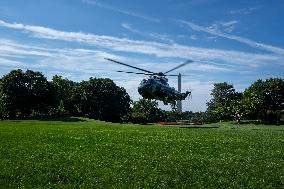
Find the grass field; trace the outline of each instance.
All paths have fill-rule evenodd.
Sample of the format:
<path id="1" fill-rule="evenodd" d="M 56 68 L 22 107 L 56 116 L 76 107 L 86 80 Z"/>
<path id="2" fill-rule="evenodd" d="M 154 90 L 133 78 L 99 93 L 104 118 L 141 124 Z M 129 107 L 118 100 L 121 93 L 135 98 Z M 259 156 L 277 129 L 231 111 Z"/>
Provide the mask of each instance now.
<path id="1" fill-rule="evenodd" d="M 81 120 L 77 118 L 72 118 L 60 121 L 0 121 L 0 187 L 5 188 L 139 188 L 284 188 L 284 126 L 244 125 L 236 125 L 232 123 L 226 123 L 207 125 L 202 128 L 182 128 L 170 126 L 149 126 L 113 124 L 89 120 Z"/>

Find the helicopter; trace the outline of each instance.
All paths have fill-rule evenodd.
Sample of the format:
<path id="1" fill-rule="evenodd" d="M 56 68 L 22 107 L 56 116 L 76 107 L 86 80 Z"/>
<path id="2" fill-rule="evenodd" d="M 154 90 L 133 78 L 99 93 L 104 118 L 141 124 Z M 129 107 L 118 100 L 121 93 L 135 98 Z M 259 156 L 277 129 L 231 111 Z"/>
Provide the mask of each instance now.
<path id="1" fill-rule="evenodd" d="M 173 71 L 188 64 L 194 62 L 191 60 L 189 60 L 165 72 L 154 72 L 140 68 L 124 63 L 108 58 L 103 58 L 106 60 L 122 65 L 136 69 L 141 71 L 143 72 L 121 71 L 116 71 L 118 72 L 127 73 L 131 73 L 144 75 L 148 75 L 150 77 L 147 79 L 143 79 L 140 84 L 138 88 L 138 91 L 141 96 L 145 99 L 153 100 L 151 99 L 163 101 L 164 105 L 171 104 L 174 108 L 176 105 L 176 101 L 178 101 L 185 100 L 187 96 L 188 96 L 192 95 L 190 91 L 186 91 L 185 93 L 182 93 L 176 90 L 168 84 L 168 80 L 165 76 L 179 76 L 177 75 L 168 74 L 168 73 Z"/>

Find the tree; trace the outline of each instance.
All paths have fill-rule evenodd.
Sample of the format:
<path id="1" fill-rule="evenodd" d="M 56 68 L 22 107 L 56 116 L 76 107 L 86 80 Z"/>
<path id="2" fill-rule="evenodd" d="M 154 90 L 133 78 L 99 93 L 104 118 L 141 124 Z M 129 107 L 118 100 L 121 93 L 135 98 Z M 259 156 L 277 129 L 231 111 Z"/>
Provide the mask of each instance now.
<path id="1" fill-rule="evenodd" d="M 76 113 L 76 109 L 72 100 L 72 95 L 74 92 L 76 83 L 72 81 L 67 79 L 63 79 L 62 76 L 60 76 L 54 75 L 52 79 L 52 83 L 55 89 L 56 93 L 56 101 L 57 107 L 58 107 L 56 111 L 61 114 L 72 114 Z"/>
<path id="2" fill-rule="evenodd" d="M 155 122 L 164 120 L 164 115 L 163 111 L 159 108 L 158 107 L 158 103 L 155 101 L 153 101 L 145 99 L 140 99 L 140 100 L 133 103 L 130 120 L 134 123 L 143 123 L 141 124 L 150 123 L 155 123 Z"/>
<path id="3" fill-rule="evenodd" d="M 260 119 L 271 123 L 275 123 L 280 121 L 281 114 L 283 114 L 284 108 L 284 80 L 279 78 L 271 78 L 264 81 L 258 80 L 249 87 L 244 92 L 243 98 L 241 102 L 242 107 L 242 111 L 245 113 L 248 118 L 253 119 Z"/>
<path id="4" fill-rule="evenodd" d="M 232 104 L 232 102 L 236 101 L 241 99 L 241 93 L 236 92 L 233 86 L 233 85 L 226 83 L 228 82 L 224 82 L 222 83 L 215 83 L 211 95 L 213 97 L 207 104 L 207 118 L 213 120 L 211 121 L 224 120 L 228 120 L 232 118 L 233 117 L 231 116 L 235 114 Z"/>
<path id="5" fill-rule="evenodd" d="M 1 94 L 0 99 L 1 107 L 1 111 L 5 111 L 6 116 L 13 118 L 14 117 L 26 117 L 30 116 L 32 112 L 36 112 L 40 114 L 47 114 L 50 108 L 50 107 L 54 105 L 54 90 L 52 86 L 43 75 L 39 72 L 34 72 L 30 70 L 24 72 L 19 69 L 17 70 L 13 70 L 8 74 L 4 76 L 1 80 L 0 87 Z"/>
<path id="6" fill-rule="evenodd" d="M 124 88 L 116 86 L 116 84 L 110 79 L 94 78 L 90 78 L 89 81 L 83 81 L 75 85 L 74 92 L 72 96 L 72 101 L 76 108 L 78 113 L 85 115 L 91 118 L 107 121 L 117 122 L 125 120 L 129 114 L 131 101 L 130 97 Z"/>

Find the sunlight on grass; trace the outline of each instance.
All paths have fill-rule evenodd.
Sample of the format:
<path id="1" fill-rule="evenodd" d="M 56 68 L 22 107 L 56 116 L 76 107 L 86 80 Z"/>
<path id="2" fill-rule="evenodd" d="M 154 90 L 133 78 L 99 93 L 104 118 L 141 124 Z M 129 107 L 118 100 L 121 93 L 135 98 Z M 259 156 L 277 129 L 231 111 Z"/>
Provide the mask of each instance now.
<path id="1" fill-rule="evenodd" d="M 88 120 L 82 121 L 66 122 L 62 121 L 0 121 L 0 138 L 1 142 L 0 149 L 0 185 L 6 188 L 22 187 L 47 188 L 83 188 L 98 187 L 143 188 L 148 187 L 159 188 L 186 188 L 190 187 L 199 188 L 280 188 L 284 186 L 283 158 L 284 150 L 284 126 L 269 126 L 237 125 L 226 123 L 218 124 L 219 128 L 204 129 L 200 128 L 185 128 L 161 126 L 120 125 Z"/>

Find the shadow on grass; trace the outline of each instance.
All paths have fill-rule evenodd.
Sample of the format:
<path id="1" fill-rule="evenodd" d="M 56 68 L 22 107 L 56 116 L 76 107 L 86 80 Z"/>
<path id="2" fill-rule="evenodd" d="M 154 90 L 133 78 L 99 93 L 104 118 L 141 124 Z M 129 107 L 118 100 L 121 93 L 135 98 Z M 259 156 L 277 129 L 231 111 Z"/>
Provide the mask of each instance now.
<path id="1" fill-rule="evenodd" d="M 195 129 L 208 129 L 219 128 L 219 126 L 180 126 L 180 128 Z"/>
<path id="2" fill-rule="evenodd" d="M 280 125 L 284 125 L 284 121 L 283 120 L 276 122 L 278 121 L 273 122 L 270 122 L 258 120 L 241 120 L 239 124 L 237 122 L 233 122 L 234 124 L 241 125 L 246 124 L 261 125 L 275 125 L 279 126 Z"/>
<path id="3" fill-rule="evenodd" d="M 87 121 L 83 119 L 78 117 L 55 117 L 51 118 L 46 118 L 36 119 L 39 121 L 53 121 L 68 122 L 85 122 Z"/>
<path id="4" fill-rule="evenodd" d="M 69 122 L 85 122 L 87 121 L 82 118 L 78 117 L 46 117 L 42 118 L 21 118 L 15 119 L 17 118 L 11 119 L 6 119 L 12 122 L 21 122 L 25 120 L 27 121 L 31 120 L 29 121 L 52 121 Z"/>

